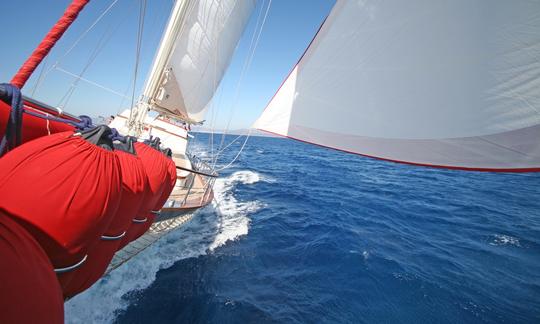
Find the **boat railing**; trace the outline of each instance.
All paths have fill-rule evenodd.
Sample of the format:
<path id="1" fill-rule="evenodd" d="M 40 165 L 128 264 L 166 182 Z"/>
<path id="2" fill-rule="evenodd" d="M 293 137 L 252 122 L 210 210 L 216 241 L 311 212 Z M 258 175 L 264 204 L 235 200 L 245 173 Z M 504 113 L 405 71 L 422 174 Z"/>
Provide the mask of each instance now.
<path id="1" fill-rule="evenodd" d="M 188 201 L 194 196 L 200 197 L 197 205 L 201 205 L 210 198 L 213 186 L 218 175 L 210 165 L 197 156 L 188 153 L 187 156 L 191 163 L 191 168 L 186 168 L 177 166 L 177 169 L 189 172 L 189 174 L 184 182 L 183 189 L 187 190 L 179 207 L 185 207 Z M 202 181 L 196 181 L 198 177 Z"/>

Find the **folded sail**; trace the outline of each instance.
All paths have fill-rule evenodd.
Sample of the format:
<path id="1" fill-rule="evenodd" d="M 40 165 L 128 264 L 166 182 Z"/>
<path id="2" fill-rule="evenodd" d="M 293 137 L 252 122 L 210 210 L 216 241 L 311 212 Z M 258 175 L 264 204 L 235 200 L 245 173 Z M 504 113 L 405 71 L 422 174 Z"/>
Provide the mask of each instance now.
<path id="1" fill-rule="evenodd" d="M 222 78 L 255 4 L 255 0 L 216 0 L 194 1 L 185 0 L 177 2 L 168 30 L 162 42 L 162 47 L 169 47 L 169 50 L 160 49 L 158 55 L 167 55 L 165 65 L 157 67 L 157 87 L 151 79 L 149 83 L 151 89 L 145 91 L 147 96 L 151 98 L 152 109 L 192 122 L 201 122 L 204 118 L 206 108 Z M 159 56 L 155 61 L 159 63 Z M 178 18 L 173 15 L 183 16 Z"/>
<path id="2" fill-rule="evenodd" d="M 383 1 L 338 1 L 309 47 L 254 125 L 257 129 L 336 149 L 397 162 L 462 169 L 504 171 L 540 171 L 540 18 L 540 2 L 530 1 L 483 0 Z"/>

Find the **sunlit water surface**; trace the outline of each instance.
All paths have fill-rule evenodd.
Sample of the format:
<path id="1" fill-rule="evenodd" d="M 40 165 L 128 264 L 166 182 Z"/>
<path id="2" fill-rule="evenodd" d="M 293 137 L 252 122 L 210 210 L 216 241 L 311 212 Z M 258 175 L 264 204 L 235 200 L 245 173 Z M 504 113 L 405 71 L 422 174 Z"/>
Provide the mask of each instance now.
<path id="1" fill-rule="evenodd" d="M 252 137 L 235 166 L 223 172 L 215 187 L 215 203 L 203 210 L 185 227 L 169 235 L 87 291 L 66 303 L 66 320 L 70 323 L 305 323 L 540 323 L 540 175 L 473 173 L 406 166 L 346 154 L 285 139 Z M 232 159 L 242 145 L 240 141 L 233 144 L 221 158 L 224 163 Z M 207 134 L 197 134 L 193 150 L 203 151 L 208 142 Z"/>

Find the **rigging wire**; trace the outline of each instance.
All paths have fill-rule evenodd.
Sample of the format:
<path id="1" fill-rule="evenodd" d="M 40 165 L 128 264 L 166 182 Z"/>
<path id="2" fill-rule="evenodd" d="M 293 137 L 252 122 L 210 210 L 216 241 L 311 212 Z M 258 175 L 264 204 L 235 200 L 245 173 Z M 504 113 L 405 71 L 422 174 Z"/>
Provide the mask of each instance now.
<path id="1" fill-rule="evenodd" d="M 84 78 L 80 75 L 70 72 L 60 67 L 56 67 L 56 70 L 60 72 L 64 73 L 70 76 L 77 78 L 81 81 L 85 82 L 89 84 L 116 95 L 124 99 L 131 99 L 127 95 L 127 91 L 125 91 L 126 93 L 123 94 L 117 91 L 99 84 L 95 82 L 88 79 Z"/>
<path id="2" fill-rule="evenodd" d="M 59 65 L 61 60 L 67 57 L 71 52 L 85 36 L 89 33 L 108 12 L 114 7 L 118 0 L 113 0 L 112 2 L 97 18 L 75 41 L 65 53 L 53 64 L 46 70 L 44 74 L 43 73 L 45 69 L 45 64 L 41 73 L 34 86 L 32 92 L 32 97 L 40 86 L 43 81 L 51 71 L 55 70 Z"/>
<path id="3" fill-rule="evenodd" d="M 216 170 L 215 171 L 215 172 L 219 172 L 230 167 L 233 163 L 237 160 L 244 149 L 247 143 L 252 131 L 252 128 L 250 128 L 242 145 L 240 149 L 236 155 L 227 165 Z"/>
<path id="4" fill-rule="evenodd" d="M 215 121 L 219 112 L 219 108 L 221 107 L 221 103 L 223 96 L 223 87 L 220 92 L 218 101 L 217 108 L 213 108 L 217 105 L 214 104 L 215 99 L 213 99 L 212 104 L 212 108 L 211 131 L 211 135 L 209 138 L 211 149 L 210 161 L 215 165 L 215 159 L 213 145 L 214 147 Z M 255 25 L 248 50 L 248 56 L 250 52 L 251 53 L 259 25 L 260 19 L 261 19 L 264 6 L 265 5 L 261 4 L 260 8 Z M 223 140 L 217 150 L 219 152 L 223 144 Z M 249 59 L 247 56 L 245 61 L 246 63 Z M 243 71 L 245 67 L 245 63 L 242 70 Z M 241 82 L 239 78 L 239 83 Z"/>
<path id="5" fill-rule="evenodd" d="M 144 25 L 144 19 L 146 12 L 146 6 L 147 0 L 141 0 L 140 5 L 138 33 L 137 34 L 137 41 L 134 70 L 133 85 L 131 100 L 130 120 L 132 119 L 133 109 L 134 104 L 135 100 L 136 87 L 138 72 L 140 57 Z"/>
<path id="6" fill-rule="evenodd" d="M 213 99 L 212 97 L 211 106 L 212 115 L 211 120 L 211 124 L 209 140 L 210 154 L 210 159 L 213 160 L 214 150 L 214 125 L 216 113 L 214 97 Z M 214 58 L 214 70 L 213 89 L 215 94 L 217 90 L 217 64 L 218 66 L 217 60 L 219 53 L 219 39 L 217 31 L 217 27 L 218 23 L 216 22 L 214 25 L 216 29 L 213 34 L 216 35 L 215 44 L 216 42 L 216 48 Z M 218 13 L 220 13 L 220 7 L 223 5 L 221 1 L 218 6 Z M 218 18 L 215 19 L 219 22 Z M 221 18 L 223 17 L 218 17 Z"/>
<path id="7" fill-rule="evenodd" d="M 128 97 L 129 90 L 131 89 L 131 85 L 133 82 L 133 75 L 128 82 L 123 95 L 121 96 L 122 100 L 121 100 L 119 105 L 116 111 L 118 115 L 119 114 L 122 112 L 122 108 L 126 99 L 130 99 L 130 97 Z"/>
<path id="8" fill-rule="evenodd" d="M 248 68 L 248 64 L 251 60 L 251 56 L 253 56 L 255 52 L 257 46 L 255 43 L 256 36 L 259 29 L 262 30 L 271 1 L 268 4 L 268 8 L 263 21 L 263 25 L 259 26 L 259 22 L 264 8 L 264 1 L 261 6 L 257 20 L 251 40 L 247 55 L 241 70 L 240 77 L 236 86 L 232 104 L 230 112 L 231 112 L 231 116 L 228 121 L 227 125 L 223 132 L 218 150 L 219 151 L 223 146 L 225 137 L 229 129 L 231 120 L 234 113 L 234 109 L 238 100 L 239 94 L 239 90 L 243 82 L 244 76 Z M 214 168 L 216 164 L 218 156 L 214 158 L 213 164 Z"/>
<path id="9" fill-rule="evenodd" d="M 44 77 L 44 72 L 50 56 L 48 54 L 44 59 L 42 63 L 42 67 L 34 85 L 33 86 L 31 92 L 31 97 L 34 97 L 34 95 L 36 91 L 38 86 L 41 82 L 43 77 Z"/>
<path id="10" fill-rule="evenodd" d="M 219 154 L 223 152 L 229 147 L 240 139 L 242 137 L 247 135 L 243 134 L 240 134 L 242 135 L 239 135 L 233 140 L 224 147 L 219 151 L 218 152 Z"/>
<path id="11" fill-rule="evenodd" d="M 254 55 L 265 23 L 268 15 L 269 10 L 271 6 L 272 0 L 269 1 L 262 23 L 254 45 L 253 51 L 250 58 L 249 58 L 247 66 L 248 70 Z M 250 128 L 242 145 L 239 151 L 233 159 L 225 166 L 220 168 L 215 171 L 220 171 L 225 169 L 231 166 L 238 158 L 242 152 L 245 147 L 250 136 L 253 128 Z M 232 113 L 229 119 L 226 130 L 222 136 L 222 140 L 221 142 L 223 145 L 224 138 L 232 120 Z M 239 89 L 240 84 L 239 84 L 234 102 L 235 106 L 238 99 Z M 214 169 L 219 155 L 219 154 L 217 154 L 214 163 Z M 243 75 L 240 81 L 242 81 Z M 220 145 L 220 151 L 222 146 Z"/>
<path id="12" fill-rule="evenodd" d="M 97 45 L 94 50 L 91 54 L 86 64 L 83 68 L 79 74 L 73 81 L 69 88 L 65 94 L 56 106 L 63 110 L 66 107 L 82 77 L 84 74 L 95 60 L 98 55 L 108 42 L 111 38 L 114 33 L 118 28 L 121 25 L 119 24 L 116 29 L 112 30 L 113 29 L 107 29 L 103 34 L 99 40 Z"/>

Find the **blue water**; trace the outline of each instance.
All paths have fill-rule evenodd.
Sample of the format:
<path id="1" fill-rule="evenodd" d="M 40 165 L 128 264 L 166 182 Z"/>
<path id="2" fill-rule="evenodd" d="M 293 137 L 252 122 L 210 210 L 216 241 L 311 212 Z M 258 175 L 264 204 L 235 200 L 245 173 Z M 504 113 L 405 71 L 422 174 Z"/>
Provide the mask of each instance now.
<path id="1" fill-rule="evenodd" d="M 206 208 L 186 227 L 168 237 L 140 260 L 131 262 L 114 277 L 106 279 L 66 308 L 66 315 L 69 322 L 83 321 L 132 323 L 540 323 L 540 174 L 496 174 L 441 170 L 395 164 L 342 153 L 285 139 L 253 137 L 234 167 L 223 172 L 221 182 L 217 184 L 216 197 L 223 203 Z M 235 143 L 222 159 L 230 160 L 236 153 L 241 143 Z M 86 313 L 83 306 L 89 301 L 103 306 Z M 200 133 L 195 144 L 200 149 L 207 141 L 206 135 Z"/>

